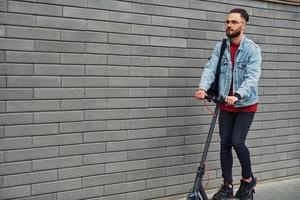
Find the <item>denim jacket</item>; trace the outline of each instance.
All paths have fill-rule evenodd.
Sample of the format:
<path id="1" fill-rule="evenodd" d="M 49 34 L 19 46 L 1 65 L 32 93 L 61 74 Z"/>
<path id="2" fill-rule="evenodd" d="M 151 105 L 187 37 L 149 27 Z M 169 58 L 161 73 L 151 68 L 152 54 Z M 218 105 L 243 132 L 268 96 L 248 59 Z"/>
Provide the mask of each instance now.
<path id="1" fill-rule="evenodd" d="M 232 65 L 230 51 L 230 42 L 227 38 L 227 46 L 221 61 L 221 66 L 219 82 L 219 95 L 225 97 L 229 95 L 232 79 L 233 81 L 233 92 L 240 96 L 241 100 L 234 105 L 237 107 L 242 107 L 251 105 L 258 102 L 258 82 L 260 77 L 261 71 L 261 63 L 262 61 L 260 48 L 251 40 L 243 36 L 239 47 L 236 53 L 235 58 L 234 67 L 232 71 Z M 217 43 L 207 64 L 206 64 L 201 77 L 199 88 L 207 91 L 214 80 L 221 47 L 221 42 Z"/>

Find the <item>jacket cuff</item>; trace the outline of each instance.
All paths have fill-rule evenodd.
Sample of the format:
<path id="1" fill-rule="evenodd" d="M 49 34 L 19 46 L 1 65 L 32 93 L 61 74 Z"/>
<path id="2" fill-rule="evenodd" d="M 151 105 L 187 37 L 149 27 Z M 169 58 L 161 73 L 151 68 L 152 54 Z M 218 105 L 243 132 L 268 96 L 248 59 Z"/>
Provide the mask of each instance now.
<path id="1" fill-rule="evenodd" d="M 234 93 L 234 96 L 238 98 L 238 100 L 241 100 L 241 95 L 237 93 Z"/>

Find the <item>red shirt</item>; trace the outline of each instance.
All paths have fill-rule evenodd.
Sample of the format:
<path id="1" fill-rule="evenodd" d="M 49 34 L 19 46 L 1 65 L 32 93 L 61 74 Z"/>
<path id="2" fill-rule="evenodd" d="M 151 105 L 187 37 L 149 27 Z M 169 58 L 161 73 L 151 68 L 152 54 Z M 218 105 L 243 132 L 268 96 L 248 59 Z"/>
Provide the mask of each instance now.
<path id="1" fill-rule="evenodd" d="M 223 104 L 220 104 L 220 109 L 223 110 L 230 112 L 255 112 L 257 111 L 258 103 L 253 104 L 253 105 L 242 107 L 236 107 L 232 105 L 229 105 L 225 103 L 221 103 Z M 239 43 L 238 45 L 230 43 L 230 50 L 232 66 L 232 71 L 234 67 L 234 64 L 235 60 L 234 60 L 236 52 L 239 47 Z M 229 96 L 233 96 L 234 95 L 233 88 L 233 80 L 232 80 L 230 89 Z"/>

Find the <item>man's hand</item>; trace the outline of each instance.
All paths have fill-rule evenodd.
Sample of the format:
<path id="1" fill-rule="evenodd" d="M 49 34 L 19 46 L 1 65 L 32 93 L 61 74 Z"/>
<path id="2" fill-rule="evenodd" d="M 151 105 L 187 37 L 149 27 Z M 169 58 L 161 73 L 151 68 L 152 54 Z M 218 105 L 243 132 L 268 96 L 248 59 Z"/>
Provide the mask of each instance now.
<path id="1" fill-rule="evenodd" d="M 207 97 L 207 94 L 204 90 L 200 89 L 196 91 L 194 95 L 195 95 L 195 98 L 199 99 L 197 100 L 201 100 L 205 99 L 206 95 Z"/>
<path id="2" fill-rule="evenodd" d="M 225 98 L 225 102 L 229 105 L 234 105 L 236 101 L 237 102 L 239 99 L 235 96 L 228 96 L 226 97 Z"/>

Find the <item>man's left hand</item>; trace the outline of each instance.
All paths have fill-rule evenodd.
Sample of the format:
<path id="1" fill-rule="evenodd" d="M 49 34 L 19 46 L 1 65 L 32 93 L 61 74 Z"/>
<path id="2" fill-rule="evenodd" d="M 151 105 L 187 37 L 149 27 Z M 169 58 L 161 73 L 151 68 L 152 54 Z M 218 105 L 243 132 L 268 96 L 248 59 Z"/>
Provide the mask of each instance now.
<path id="1" fill-rule="evenodd" d="M 228 96 L 226 97 L 225 98 L 225 102 L 229 105 L 234 105 L 236 101 L 237 102 L 239 99 L 235 96 Z"/>

